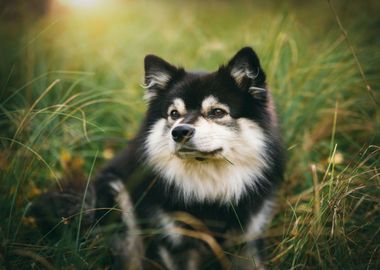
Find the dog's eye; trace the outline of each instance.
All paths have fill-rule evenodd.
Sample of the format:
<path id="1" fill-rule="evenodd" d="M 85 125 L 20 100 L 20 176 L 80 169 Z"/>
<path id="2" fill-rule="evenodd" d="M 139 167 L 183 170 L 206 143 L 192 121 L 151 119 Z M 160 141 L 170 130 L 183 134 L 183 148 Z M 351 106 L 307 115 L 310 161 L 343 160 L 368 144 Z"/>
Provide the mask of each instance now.
<path id="1" fill-rule="evenodd" d="M 171 119 L 176 120 L 180 117 L 180 113 L 176 110 L 172 110 L 169 114 L 171 118 Z"/>
<path id="2" fill-rule="evenodd" d="M 224 117 L 227 113 L 226 111 L 220 108 L 216 108 L 212 109 L 209 113 L 208 116 L 212 118 L 220 118 Z"/>

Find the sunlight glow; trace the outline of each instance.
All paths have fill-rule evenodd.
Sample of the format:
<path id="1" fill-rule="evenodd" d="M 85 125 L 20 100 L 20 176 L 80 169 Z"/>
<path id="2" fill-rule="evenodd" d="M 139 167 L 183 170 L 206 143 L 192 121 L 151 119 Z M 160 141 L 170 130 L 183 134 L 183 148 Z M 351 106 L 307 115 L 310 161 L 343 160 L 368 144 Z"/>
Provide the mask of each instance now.
<path id="1" fill-rule="evenodd" d="M 104 0 L 59 0 L 59 2 L 63 5 L 71 7 L 69 8 L 78 9 L 95 9 L 100 7 L 106 4 L 106 1 Z"/>

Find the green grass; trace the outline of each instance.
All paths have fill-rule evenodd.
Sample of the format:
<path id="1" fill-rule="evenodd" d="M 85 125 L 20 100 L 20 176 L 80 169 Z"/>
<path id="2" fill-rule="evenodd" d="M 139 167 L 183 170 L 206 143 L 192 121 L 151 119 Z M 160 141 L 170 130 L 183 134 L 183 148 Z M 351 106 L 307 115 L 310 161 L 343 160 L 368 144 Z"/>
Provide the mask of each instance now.
<path id="1" fill-rule="evenodd" d="M 380 58 L 378 29 L 380 25 L 379 5 L 374 1 L 356 3 L 331 1 L 350 39 L 345 38 L 327 1 L 299 5 L 296 1 L 267 3 L 242 1 L 230 5 L 228 1 L 194 2 L 183 4 L 176 2 L 147 1 L 141 2 L 128 1 L 97 11 L 55 11 L 39 19 L 27 17 L 30 12 L 19 12 L 24 16 L 11 20 L 5 16 L 0 17 L 0 235 L 0 268 L 36 269 L 54 267 L 64 269 L 106 268 L 109 253 L 101 239 L 96 239 L 96 232 L 88 232 L 78 239 L 79 226 L 66 230 L 60 239 L 50 239 L 38 232 L 24 216 L 30 201 L 38 194 L 55 185 L 62 177 L 75 176 L 86 180 L 94 165 L 95 171 L 114 153 L 120 150 L 138 129 L 146 107 L 142 99 L 143 56 L 151 52 L 191 69 L 213 70 L 226 61 L 242 46 L 252 45 L 260 56 L 276 101 L 287 148 L 288 162 L 285 181 L 279 193 L 278 212 L 267 234 L 269 260 L 274 269 L 378 269 L 380 265 L 380 165 L 379 63 Z M 372 92 L 367 91 L 366 82 L 372 87 Z M 364 78 L 360 72 L 359 64 L 364 69 Z M 360 62 L 355 60 L 350 46 Z"/>

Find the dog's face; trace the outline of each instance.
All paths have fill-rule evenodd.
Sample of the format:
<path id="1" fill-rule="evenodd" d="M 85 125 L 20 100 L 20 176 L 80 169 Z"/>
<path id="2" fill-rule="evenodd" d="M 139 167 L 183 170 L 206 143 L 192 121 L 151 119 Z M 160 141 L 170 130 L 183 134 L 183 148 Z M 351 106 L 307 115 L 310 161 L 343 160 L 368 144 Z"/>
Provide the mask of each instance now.
<path id="1" fill-rule="evenodd" d="M 149 104 L 147 120 L 149 128 L 145 146 L 149 164 L 163 176 L 167 181 L 176 185 L 183 191 L 181 195 L 187 200 L 194 198 L 198 200 L 220 200 L 225 201 L 237 198 L 248 188 L 258 184 L 255 180 L 261 176 L 263 170 L 268 164 L 266 152 L 266 134 L 271 122 L 271 114 L 268 108 L 268 95 L 265 84 L 265 75 L 253 50 L 249 48 L 244 48 L 237 53 L 226 66 L 220 67 L 218 71 L 211 73 L 190 73 L 175 67 L 158 57 L 150 55 L 145 58 L 145 82 L 147 90 L 146 94 Z"/>

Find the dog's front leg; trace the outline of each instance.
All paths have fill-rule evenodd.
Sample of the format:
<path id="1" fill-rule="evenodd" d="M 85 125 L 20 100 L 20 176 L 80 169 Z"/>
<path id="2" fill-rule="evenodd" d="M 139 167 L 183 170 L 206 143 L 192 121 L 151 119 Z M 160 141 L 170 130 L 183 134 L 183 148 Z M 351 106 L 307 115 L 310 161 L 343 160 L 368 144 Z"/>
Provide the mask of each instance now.
<path id="1" fill-rule="evenodd" d="M 104 174 L 97 182 L 97 188 L 98 199 L 97 206 L 100 210 L 97 215 L 102 231 L 109 235 L 107 242 L 109 245 L 113 256 L 114 264 L 114 269 L 121 270 L 128 269 L 135 270 L 142 269 L 142 265 L 141 261 L 143 254 L 142 242 L 139 236 L 139 231 L 134 213 L 134 209 L 129 195 L 121 179 L 111 174 Z"/>

